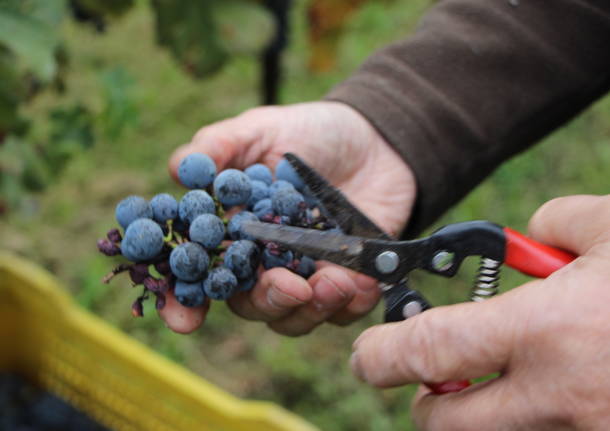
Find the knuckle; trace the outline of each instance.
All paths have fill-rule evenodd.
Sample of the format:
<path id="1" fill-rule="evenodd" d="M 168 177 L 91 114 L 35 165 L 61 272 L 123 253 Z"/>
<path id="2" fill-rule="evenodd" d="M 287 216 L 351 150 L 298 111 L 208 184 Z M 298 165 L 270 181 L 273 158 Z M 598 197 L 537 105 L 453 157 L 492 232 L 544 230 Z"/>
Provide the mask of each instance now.
<path id="1" fill-rule="evenodd" d="M 396 364 L 403 375 L 414 374 L 421 382 L 435 382 L 444 380 L 444 370 L 440 359 L 442 355 L 442 341 L 446 336 L 445 334 L 446 330 L 443 325 L 438 323 L 439 319 L 434 319 L 434 310 L 430 310 L 424 314 L 412 319 L 411 322 L 414 326 L 410 334 L 410 338 L 406 344 L 410 346 L 409 361 L 401 361 Z"/>

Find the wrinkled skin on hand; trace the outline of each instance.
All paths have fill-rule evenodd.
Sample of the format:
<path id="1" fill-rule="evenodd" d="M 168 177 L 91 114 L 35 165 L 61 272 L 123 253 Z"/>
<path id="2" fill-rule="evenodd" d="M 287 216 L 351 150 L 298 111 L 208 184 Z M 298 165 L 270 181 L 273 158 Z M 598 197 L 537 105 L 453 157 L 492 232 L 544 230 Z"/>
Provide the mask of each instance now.
<path id="1" fill-rule="evenodd" d="M 246 112 L 241 115 L 205 127 L 198 131 L 190 143 L 177 149 L 169 163 L 170 172 L 175 179 L 179 163 L 188 153 L 199 152 L 207 154 L 215 160 L 219 171 L 228 168 L 244 169 L 254 163 L 264 163 L 273 169 L 286 152 L 296 153 L 347 195 L 350 200 L 385 231 L 396 235 L 403 229 L 408 219 L 415 198 L 416 188 L 414 176 L 407 165 L 368 122 L 356 111 L 344 104 L 332 102 L 314 102 L 281 107 L 261 107 Z M 319 262 L 317 272 L 306 280 L 283 268 L 275 268 L 264 272 L 253 290 L 239 293 L 229 300 L 230 307 L 237 314 L 247 319 L 266 321 L 269 327 L 280 333 L 293 336 L 305 334 L 323 322 L 347 324 L 367 313 L 375 306 L 381 296 L 375 280 L 328 263 Z M 172 327 L 166 312 L 165 322 Z M 179 329 L 185 333 L 184 322 Z"/>
<path id="2" fill-rule="evenodd" d="M 411 383 L 452 381 L 481 377 L 498 372 L 499 377 L 470 387 L 458 393 L 434 395 L 422 385 L 414 399 L 412 414 L 418 429 L 424 431 L 500 430 L 507 431 L 608 430 L 610 422 L 610 260 L 610 196 L 572 196 L 551 201 L 540 208 L 529 223 L 530 236 L 541 242 L 574 252 L 579 258 L 543 280 L 536 280 L 482 303 L 468 303 L 436 308 L 403 322 L 375 326 L 364 332 L 355 342 L 351 363 L 355 374 L 368 383 L 380 387 L 398 386 Z"/>

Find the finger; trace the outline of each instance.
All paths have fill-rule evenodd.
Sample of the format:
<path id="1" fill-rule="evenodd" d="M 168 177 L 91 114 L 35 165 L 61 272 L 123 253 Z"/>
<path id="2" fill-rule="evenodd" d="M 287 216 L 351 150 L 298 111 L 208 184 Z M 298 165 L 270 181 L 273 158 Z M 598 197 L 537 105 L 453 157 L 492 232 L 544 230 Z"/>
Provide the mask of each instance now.
<path id="1" fill-rule="evenodd" d="M 311 287 L 306 280 L 284 268 L 274 268 L 262 273 L 258 283 L 251 291 L 238 293 L 228 301 L 230 308 L 237 314 L 244 318 L 251 320 L 259 320 L 269 322 L 286 316 L 296 308 L 304 305 L 311 301 L 313 293 Z"/>
<path id="2" fill-rule="evenodd" d="M 378 282 L 374 279 L 367 276 L 331 263 L 322 261 L 317 264 L 318 270 L 328 267 L 340 268 L 347 276 L 351 278 L 356 288 L 352 299 L 349 303 L 332 314 L 327 320 L 330 323 L 343 326 L 351 323 L 369 313 L 377 304 L 382 294 L 381 290 L 378 286 Z"/>
<path id="3" fill-rule="evenodd" d="M 172 290 L 165 294 L 166 302 L 163 308 L 158 310 L 158 314 L 165 322 L 168 328 L 178 333 L 187 334 L 192 332 L 199 328 L 203 323 L 210 307 L 210 302 L 207 298 L 205 304 L 199 307 L 186 307 L 180 304 L 176 299 Z"/>
<path id="4" fill-rule="evenodd" d="M 533 428 L 520 428 L 516 422 L 522 423 L 527 422 L 532 410 L 523 397 L 515 397 L 511 390 L 509 377 L 503 376 L 498 378 L 474 385 L 460 392 L 440 395 L 431 394 L 423 385 L 418 391 L 412 402 L 411 414 L 416 427 L 420 431 L 451 430 L 464 430 L 535 429 Z"/>
<path id="5" fill-rule="evenodd" d="M 173 178 L 177 180 L 177 173 L 178 167 L 183 158 L 192 153 L 198 152 L 206 154 L 215 160 L 218 172 L 228 167 L 244 168 L 248 165 L 256 162 L 264 151 L 264 141 L 262 137 L 264 129 L 259 118 L 264 118 L 264 112 L 257 112 L 249 111 L 239 116 L 212 124 L 199 130 L 191 142 L 176 149 L 170 158 L 169 165 L 169 171 Z"/>
<path id="6" fill-rule="evenodd" d="M 308 281 L 313 293 L 310 301 L 285 318 L 274 321 L 269 324 L 270 328 L 277 332 L 285 335 L 296 336 L 307 334 L 317 326 L 325 321 L 340 309 L 348 305 L 357 293 L 358 289 L 353 280 L 342 268 L 335 266 L 327 266 L 316 272 Z"/>
<path id="7" fill-rule="evenodd" d="M 530 236 L 540 242 L 571 251 L 579 255 L 584 255 L 595 245 L 608 240 L 610 233 L 610 196 L 578 195 L 554 199 L 543 205 L 534 215 L 531 219 L 528 228 Z"/>
<path id="8" fill-rule="evenodd" d="M 507 315 L 506 311 L 522 302 L 521 296 L 529 290 L 527 285 L 482 303 L 467 303 L 435 308 L 402 322 L 379 325 L 365 331 L 355 342 L 351 362 L 354 373 L 363 380 L 380 387 L 389 387 L 418 382 L 436 383 L 480 377 L 505 369 L 523 320 L 523 312 L 520 319 L 513 314 Z"/>

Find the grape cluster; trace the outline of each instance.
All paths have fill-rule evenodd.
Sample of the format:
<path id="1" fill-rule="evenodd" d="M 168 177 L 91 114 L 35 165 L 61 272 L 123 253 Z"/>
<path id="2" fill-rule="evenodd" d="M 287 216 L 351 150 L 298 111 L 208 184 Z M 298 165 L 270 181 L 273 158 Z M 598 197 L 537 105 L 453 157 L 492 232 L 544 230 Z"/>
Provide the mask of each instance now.
<path id="1" fill-rule="evenodd" d="M 143 301 L 153 294 L 156 298 L 156 309 L 164 308 L 167 291 L 172 290 L 178 302 L 184 307 L 196 307 L 204 305 L 208 299 L 226 300 L 237 292 L 250 290 L 255 285 L 260 271 L 278 267 L 285 267 L 306 278 L 313 274 L 315 267 L 313 259 L 285 249 L 273 242 L 257 241 L 242 231 L 242 224 L 250 220 L 320 229 L 334 229 L 333 224 L 322 215 L 314 197 L 308 193 L 301 179 L 284 158 L 277 165 L 274 176 L 271 170 L 263 164 L 255 164 L 242 171 L 230 168 L 218 173 L 214 161 L 206 154 L 194 153 L 184 158 L 178 169 L 178 176 L 183 185 L 190 189 L 179 201 L 167 193 L 156 195 L 149 201 L 139 196 L 130 196 L 120 201 L 115 210 L 116 219 L 123 232 L 116 228 L 109 231 L 105 238 L 98 240 L 98 249 L 107 256 L 123 255 L 131 263 L 122 263 L 103 279 L 106 283 L 119 272 L 128 272 L 133 284 L 143 286 L 143 292 L 132 305 L 132 315 L 143 316 Z"/>

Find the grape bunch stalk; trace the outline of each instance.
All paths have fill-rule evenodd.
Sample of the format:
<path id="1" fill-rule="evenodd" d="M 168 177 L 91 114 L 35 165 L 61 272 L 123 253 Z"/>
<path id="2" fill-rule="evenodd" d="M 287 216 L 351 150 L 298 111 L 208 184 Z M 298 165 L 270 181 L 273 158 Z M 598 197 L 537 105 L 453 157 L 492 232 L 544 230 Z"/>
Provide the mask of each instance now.
<path id="1" fill-rule="evenodd" d="M 225 301 L 238 292 L 254 288 L 261 271 L 283 266 L 307 279 L 315 272 L 315 262 L 310 258 L 283 248 L 276 243 L 256 240 L 242 231 L 242 224 L 250 220 L 326 230 L 338 228 L 322 214 L 315 198 L 308 192 L 301 179 L 286 160 L 282 159 L 275 168 L 275 176 L 265 164 L 254 164 L 244 170 L 228 169 L 218 173 L 214 161 L 204 153 L 193 153 L 183 159 L 178 170 L 178 176 L 183 185 L 190 189 L 179 201 L 167 193 L 158 194 L 149 201 L 139 196 L 129 196 L 118 203 L 115 213 L 120 228 L 113 228 L 97 244 L 99 251 L 108 256 L 122 256 L 129 261 L 119 265 L 102 279 L 107 284 L 116 274 L 127 272 L 134 286 L 142 285 L 142 292 L 132 304 L 132 315 L 143 317 L 143 302 L 154 294 L 156 309 L 161 310 L 165 306 L 167 292 L 172 291 L 178 303 L 185 307 L 197 307 L 207 304 L 209 300 Z"/>

